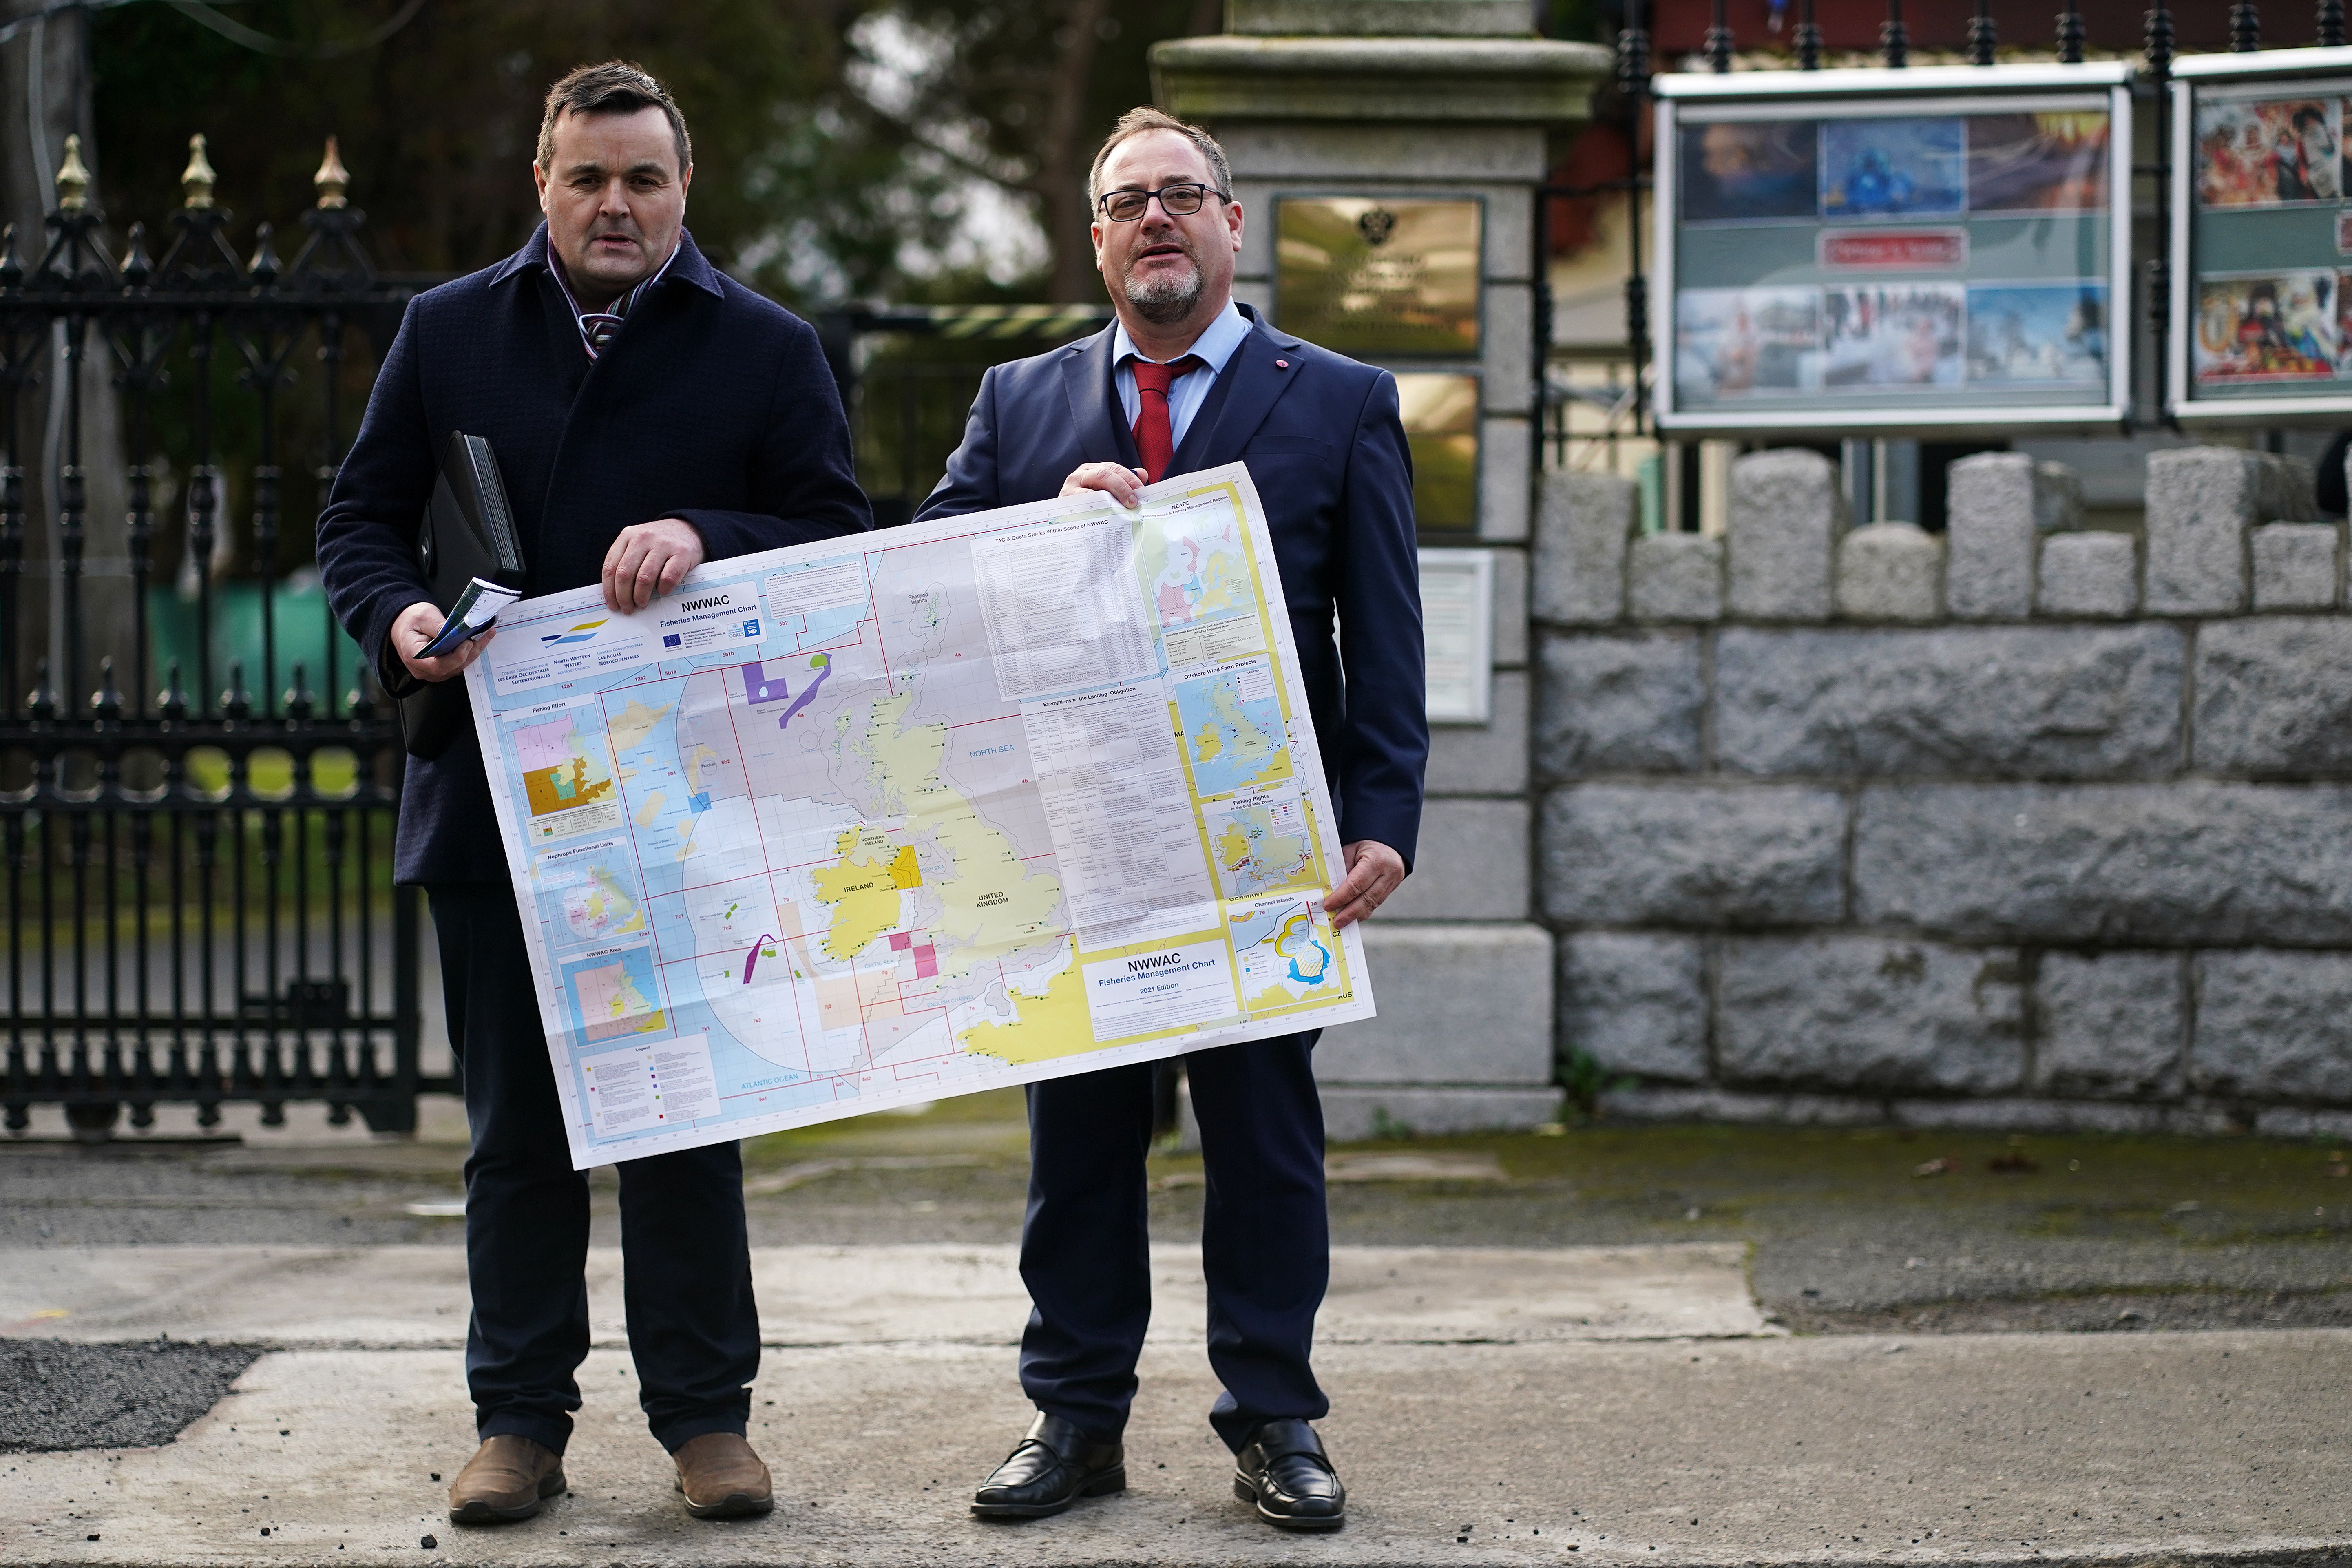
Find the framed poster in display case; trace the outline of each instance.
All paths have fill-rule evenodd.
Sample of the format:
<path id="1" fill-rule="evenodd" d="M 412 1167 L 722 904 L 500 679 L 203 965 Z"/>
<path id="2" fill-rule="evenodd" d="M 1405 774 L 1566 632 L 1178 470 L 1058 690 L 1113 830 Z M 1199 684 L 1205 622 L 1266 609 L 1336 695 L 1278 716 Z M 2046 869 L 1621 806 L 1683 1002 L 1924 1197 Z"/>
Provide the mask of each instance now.
<path id="1" fill-rule="evenodd" d="M 2352 406 L 2352 171 L 2343 142 L 2352 116 L 2352 48 L 2334 47 L 2189 57 L 2175 63 L 2173 111 L 2168 410 L 2183 424 L 2342 424 Z"/>
<path id="2" fill-rule="evenodd" d="M 1933 432 L 2120 427 L 2130 407 L 2129 322 L 2130 68 L 2119 61 L 2075 64 L 1666 75 L 1655 79 L 1657 260 L 1652 289 L 1659 426 L 1667 432 L 1765 434 L 1819 429 Z"/>

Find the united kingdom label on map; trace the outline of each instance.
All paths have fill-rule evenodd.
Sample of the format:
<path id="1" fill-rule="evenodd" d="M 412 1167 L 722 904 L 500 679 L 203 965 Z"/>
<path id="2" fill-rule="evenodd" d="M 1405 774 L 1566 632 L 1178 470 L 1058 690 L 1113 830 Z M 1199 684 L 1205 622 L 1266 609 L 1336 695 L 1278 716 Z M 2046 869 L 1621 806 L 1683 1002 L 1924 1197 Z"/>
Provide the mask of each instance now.
<path id="1" fill-rule="evenodd" d="M 1098 498 L 1060 500 L 708 563 L 642 612 L 617 616 L 591 587 L 516 603 L 467 677 L 577 1167 L 598 1164 L 946 1097 L 1367 1018 L 1374 1010 L 1358 930 L 1332 931 L 1323 899 L 1343 873 L 1340 846 L 1261 505 L 1238 463 L 1150 487 L 1134 512 Z"/>

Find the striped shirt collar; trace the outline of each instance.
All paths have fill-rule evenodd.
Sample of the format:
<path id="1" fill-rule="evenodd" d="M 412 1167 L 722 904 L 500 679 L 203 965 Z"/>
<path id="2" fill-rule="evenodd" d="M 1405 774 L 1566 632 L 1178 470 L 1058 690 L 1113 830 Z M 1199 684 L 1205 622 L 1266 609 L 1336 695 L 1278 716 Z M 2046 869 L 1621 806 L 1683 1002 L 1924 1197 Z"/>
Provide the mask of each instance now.
<path id="1" fill-rule="evenodd" d="M 682 230 L 680 239 L 656 272 L 617 298 L 604 311 L 583 311 L 570 288 L 567 274 L 551 244 L 547 252 L 549 269 L 563 293 L 581 335 L 583 349 L 592 362 L 598 358 L 601 346 L 607 345 L 632 308 L 663 278 L 684 247 Z"/>

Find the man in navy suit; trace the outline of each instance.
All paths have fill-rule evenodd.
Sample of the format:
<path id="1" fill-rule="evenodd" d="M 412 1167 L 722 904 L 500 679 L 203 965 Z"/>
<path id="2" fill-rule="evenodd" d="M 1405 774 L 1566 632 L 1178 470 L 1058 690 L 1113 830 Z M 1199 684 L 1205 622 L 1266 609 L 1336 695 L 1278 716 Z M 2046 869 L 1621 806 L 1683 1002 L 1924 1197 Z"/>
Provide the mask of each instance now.
<path id="1" fill-rule="evenodd" d="M 414 540 L 452 430 L 488 438 L 501 469 L 534 595 L 600 582 L 613 614 L 634 614 L 703 562 L 870 528 L 838 395 L 812 328 L 717 271 L 682 226 L 692 160 L 684 120 L 662 86 L 631 65 L 612 62 L 572 72 L 548 94 L 534 172 L 546 224 L 500 265 L 422 294 L 409 307 L 319 527 L 318 563 L 335 612 L 394 694 L 459 674 L 494 635 L 434 658 L 420 653 L 442 623 L 414 556 Z M 396 879 L 428 888 L 473 1146 L 466 1166 L 467 1262 L 473 1305 L 466 1363 L 481 1445 L 450 1487 L 450 1515 L 461 1524 L 520 1521 L 566 1488 L 562 1465 L 590 1334 L 584 1268 L 590 1218 L 586 1177 L 572 1168 L 532 975 L 477 739 L 469 722 L 442 755 L 408 763 L 395 855 Z M 729 1143 L 623 1163 L 619 1195 L 627 1325 L 652 1434 L 672 1453 L 688 1511 L 706 1519 L 769 1511 L 772 1481 L 744 1436 L 759 1350 L 737 1145 Z"/>
<path id="2" fill-rule="evenodd" d="M 1205 132 L 1150 108 L 1122 118 L 1093 162 L 1093 241 L 1118 321 L 1087 341 L 987 373 L 962 441 L 919 516 L 940 517 L 1099 489 L 1131 506 L 1142 483 L 1243 459 L 1265 504 L 1317 734 L 1334 791 L 1347 866 L 1327 905 L 1338 927 L 1369 917 L 1406 877 L 1417 831 L 1428 739 L 1409 457 L 1392 376 L 1281 334 L 1230 298 L 1244 222 L 1222 148 Z M 1236 1456 L 1235 1492 L 1276 1527 L 1328 1531 L 1343 1522 L 1345 1491 L 1312 1425 L 1328 1407 L 1309 1364 L 1314 1316 L 1328 1280 L 1321 1123 L 1308 1033 L 1192 1054 L 1186 1067 L 1208 1179 L 1202 1247 L 1210 1299 L 1209 1358 L 1223 1387 L 1210 1421 Z M 1020 1357 L 1022 1386 L 1040 1414 L 1018 1446 L 976 1492 L 971 1511 L 986 1518 L 1040 1518 L 1124 1486 L 1123 1433 L 1150 1308 L 1144 1165 L 1153 1119 L 1148 1064 L 1055 1079 L 1030 1087 L 1033 1171 L 1021 1265 L 1034 1304 Z"/>

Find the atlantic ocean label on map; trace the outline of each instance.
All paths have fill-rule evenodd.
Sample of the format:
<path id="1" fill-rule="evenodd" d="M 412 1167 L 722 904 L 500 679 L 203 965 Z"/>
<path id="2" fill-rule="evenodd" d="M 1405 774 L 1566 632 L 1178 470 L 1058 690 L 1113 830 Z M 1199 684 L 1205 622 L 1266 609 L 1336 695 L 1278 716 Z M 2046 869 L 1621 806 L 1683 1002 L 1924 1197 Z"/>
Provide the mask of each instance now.
<path id="1" fill-rule="evenodd" d="M 638 614 L 612 614 L 594 586 L 515 604 L 467 679 L 576 1165 L 583 1167 L 920 1101 L 1365 1018 L 1373 1009 L 1359 933 L 1332 931 L 1321 900 L 1341 874 L 1340 847 L 1264 516 L 1244 467 L 1235 465 L 1152 486 L 1132 512 L 1089 495 L 711 562 Z"/>

